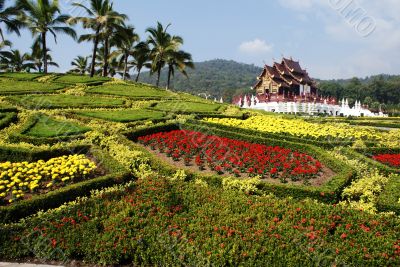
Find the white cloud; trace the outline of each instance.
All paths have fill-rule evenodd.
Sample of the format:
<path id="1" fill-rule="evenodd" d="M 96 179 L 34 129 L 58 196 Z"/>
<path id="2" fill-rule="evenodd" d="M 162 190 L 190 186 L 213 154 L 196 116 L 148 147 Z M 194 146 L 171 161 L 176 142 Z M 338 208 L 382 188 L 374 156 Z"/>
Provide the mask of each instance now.
<path id="1" fill-rule="evenodd" d="M 314 2 L 313 0 L 279 0 L 280 4 L 285 7 L 295 9 L 302 10 L 307 9 L 313 6 Z"/>
<path id="2" fill-rule="evenodd" d="M 272 51 L 273 47 L 273 45 L 271 44 L 267 44 L 267 42 L 263 40 L 256 38 L 255 40 L 243 42 L 239 47 L 239 51 L 243 53 L 256 55 L 268 53 L 268 52 Z"/>

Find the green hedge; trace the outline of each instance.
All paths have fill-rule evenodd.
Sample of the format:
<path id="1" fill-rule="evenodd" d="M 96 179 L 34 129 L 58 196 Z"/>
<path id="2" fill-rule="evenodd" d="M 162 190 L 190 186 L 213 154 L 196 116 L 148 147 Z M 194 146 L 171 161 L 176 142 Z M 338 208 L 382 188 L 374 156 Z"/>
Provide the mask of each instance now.
<path id="1" fill-rule="evenodd" d="M 49 145 L 55 144 L 59 142 L 65 142 L 74 140 L 83 139 L 84 137 L 83 133 L 77 133 L 79 134 L 71 133 L 66 133 L 60 132 L 60 135 L 52 137 L 43 137 L 28 135 L 27 133 L 46 115 L 40 114 L 35 114 L 29 118 L 27 122 L 19 132 L 13 133 L 9 136 L 9 142 L 14 143 L 21 143 L 19 142 L 29 143 L 34 145 L 51 144 Z M 86 130 L 82 132 L 88 132 Z"/>
<path id="2" fill-rule="evenodd" d="M 129 181 L 131 177 L 130 173 L 122 166 L 110 156 L 96 147 L 84 146 L 78 146 L 69 148 L 57 150 L 33 150 L 9 148 L 0 148 L 0 160 L 16 161 L 29 161 L 46 160 L 64 155 L 77 154 L 90 154 L 100 161 L 102 166 L 107 170 L 107 175 L 70 185 L 60 189 L 41 195 L 34 196 L 30 199 L 14 203 L 13 205 L 0 207 L 0 224 L 13 222 L 31 215 L 41 210 L 46 210 L 55 208 L 67 202 L 72 201 L 78 197 L 89 195 L 91 190 L 100 189 Z"/>
<path id="3" fill-rule="evenodd" d="M 351 167 L 344 163 L 333 159 L 321 149 L 311 145 L 305 144 L 294 143 L 282 140 L 264 138 L 233 132 L 213 128 L 213 129 L 208 128 L 203 125 L 188 123 L 181 125 L 171 123 L 158 126 L 133 131 L 124 134 L 132 141 L 137 141 L 138 137 L 155 133 L 175 130 L 180 129 L 184 129 L 202 132 L 206 134 L 214 135 L 261 144 L 285 147 L 303 152 L 315 157 L 337 174 L 327 183 L 319 187 L 300 185 L 294 185 L 263 183 L 259 186 L 263 191 L 274 194 L 280 197 L 285 197 L 289 195 L 299 199 L 310 197 L 328 203 L 335 203 L 340 199 L 342 190 L 349 185 L 355 176 L 355 172 Z M 155 156 L 143 148 L 142 150 L 153 159 L 153 166 L 160 174 L 169 175 L 178 170 L 159 160 L 154 160 Z M 217 175 L 206 176 L 199 174 L 189 172 L 189 179 L 197 177 L 203 178 L 214 184 L 221 184 L 222 178 Z"/>
<path id="4" fill-rule="evenodd" d="M 10 124 L 17 121 L 18 117 L 17 118 L 17 113 L 13 112 L 8 112 L 2 115 L 5 115 L 2 117 L 0 117 L 0 130 L 5 128 Z"/>
<path id="5" fill-rule="evenodd" d="M 400 215 L 400 175 L 395 175 L 397 176 L 393 176 L 385 187 L 383 192 L 379 195 L 377 203 L 377 207 L 379 211 L 386 212 L 394 212 L 399 215 Z"/>

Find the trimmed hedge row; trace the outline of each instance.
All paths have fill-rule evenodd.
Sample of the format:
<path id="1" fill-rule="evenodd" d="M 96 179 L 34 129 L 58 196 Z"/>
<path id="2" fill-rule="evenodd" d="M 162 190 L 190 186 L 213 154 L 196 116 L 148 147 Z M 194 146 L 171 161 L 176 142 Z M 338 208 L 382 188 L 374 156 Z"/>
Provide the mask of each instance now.
<path id="1" fill-rule="evenodd" d="M 9 137 L 9 142 L 14 143 L 20 143 L 20 142 L 32 144 L 38 146 L 43 144 L 47 144 L 52 145 L 61 142 L 66 142 L 85 138 L 83 134 L 68 134 L 62 133 L 58 136 L 54 137 L 38 137 L 26 135 L 26 134 L 39 120 L 42 114 L 37 114 L 30 117 L 27 122 L 20 131 L 16 133 L 12 133 Z"/>
<path id="2" fill-rule="evenodd" d="M 0 117 L 0 130 L 5 128 L 12 123 L 17 121 L 18 117 L 17 118 L 17 113 L 13 112 L 8 112 L 4 114 L 4 117 Z"/>
<path id="3" fill-rule="evenodd" d="M 129 181 L 132 178 L 128 170 L 127 170 L 110 156 L 99 148 L 87 146 L 76 146 L 69 149 L 53 150 L 32 150 L 8 148 L 0 148 L 0 160 L 7 158 L 8 161 L 36 161 L 40 159 L 45 160 L 63 155 L 80 154 L 89 154 L 100 161 L 102 167 L 106 169 L 107 175 L 70 185 L 60 189 L 41 195 L 34 196 L 30 199 L 14 203 L 13 205 L 0 207 L 0 224 L 11 223 L 31 215 L 41 210 L 46 210 L 58 207 L 67 202 L 72 201 L 78 197 L 89 195 L 91 190 L 100 189 Z"/>
<path id="4" fill-rule="evenodd" d="M 379 195 L 377 203 L 377 207 L 379 211 L 386 212 L 394 212 L 399 215 L 400 215 L 400 190 L 399 192 L 400 184 L 400 175 L 395 175 L 397 176 L 393 176 L 385 187 L 383 192 Z"/>
<path id="5" fill-rule="evenodd" d="M 208 128 L 200 124 L 197 125 L 189 123 L 181 125 L 175 124 L 167 124 L 134 131 L 125 134 L 130 140 L 135 141 L 141 136 L 162 132 L 183 129 L 191 130 L 213 135 L 262 144 L 285 147 L 304 152 L 315 157 L 336 173 L 332 179 L 325 184 L 319 187 L 300 185 L 291 185 L 281 184 L 261 183 L 260 187 L 263 191 L 274 194 L 280 197 L 285 197 L 289 195 L 299 199 L 310 197 L 328 203 L 335 203 L 340 199 L 342 190 L 349 185 L 355 176 L 355 171 L 349 166 L 343 163 L 333 159 L 321 149 L 311 145 L 295 143 L 277 139 L 263 138 L 213 128 L 213 129 Z M 160 162 L 160 160 L 156 160 L 154 166 L 161 174 L 169 175 L 178 169 L 172 168 L 165 163 Z M 221 184 L 222 178 L 219 176 L 207 176 L 191 173 L 189 178 L 193 178 L 197 176 L 208 180 L 214 184 Z M 152 154 L 150 158 L 154 161 L 154 157 Z M 147 151 L 147 155 L 152 153 Z"/>
<path id="6" fill-rule="evenodd" d="M 277 139 L 286 141 L 291 142 L 300 143 L 304 143 L 320 147 L 329 148 L 333 148 L 337 146 L 348 146 L 353 144 L 353 141 L 337 141 L 327 142 L 309 139 L 295 137 L 287 134 L 283 134 L 267 133 L 249 129 L 240 128 L 224 125 L 207 122 L 201 121 L 202 122 L 196 121 L 190 121 L 190 123 L 194 123 L 204 125 L 204 127 L 223 129 L 226 131 L 235 132 L 239 132 L 244 134 L 249 135 L 265 138 Z M 244 115 L 244 119 L 247 117 Z M 372 145 L 371 143 L 366 145 Z"/>

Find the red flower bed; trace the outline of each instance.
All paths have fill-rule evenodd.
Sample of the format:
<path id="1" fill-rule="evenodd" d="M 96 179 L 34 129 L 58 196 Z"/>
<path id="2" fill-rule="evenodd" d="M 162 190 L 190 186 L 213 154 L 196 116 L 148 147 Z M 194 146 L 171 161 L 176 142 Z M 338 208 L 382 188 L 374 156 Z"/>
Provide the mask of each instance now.
<path id="1" fill-rule="evenodd" d="M 322 164 L 311 156 L 286 148 L 269 146 L 203 134 L 203 133 L 184 130 L 178 130 L 174 131 L 158 133 L 138 138 L 138 142 L 150 147 L 154 150 L 158 149 L 161 153 L 165 153 L 176 161 L 184 160 L 187 165 L 194 163 L 202 170 L 207 167 L 220 174 L 229 173 L 238 177 L 244 174 L 250 176 L 260 175 L 265 178 L 281 179 L 282 182 L 287 182 L 287 179 L 294 181 L 302 180 L 306 182 L 310 179 L 316 177 L 322 169 Z"/>
<path id="2" fill-rule="evenodd" d="M 393 167 L 399 168 L 400 166 L 400 154 L 381 154 L 379 155 L 373 156 L 373 159 L 382 163 L 389 165 Z"/>

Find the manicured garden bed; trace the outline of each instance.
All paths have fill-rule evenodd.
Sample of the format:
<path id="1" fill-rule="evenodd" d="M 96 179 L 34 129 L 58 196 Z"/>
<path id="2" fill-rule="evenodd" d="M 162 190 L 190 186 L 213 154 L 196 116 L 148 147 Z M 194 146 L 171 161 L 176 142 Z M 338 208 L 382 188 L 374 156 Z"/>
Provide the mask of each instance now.
<path id="1" fill-rule="evenodd" d="M 17 96 L 8 97 L 7 100 L 11 102 L 29 109 L 44 109 L 67 108 L 86 108 L 91 107 L 95 108 L 97 107 L 101 108 L 114 107 L 122 107 L 127 102 L 123 99 L 88 96 L 61 95 L 60 95 L 32 95 L 34 96 L 16 97 Z"/>
<path id="2" fill-rule="evenodd" d="M 171 183 L 160 177 L 152 177 L 139 180 L 137 184 L 102 192 L 90 198 L 12 225 L 0 227 L 0 258 L 12 260 L 30 257 L 40 243 L 47 248 L 40 251 L 43 258 L 65 263 L 74 260 L 83 261 L 87 263 L 107 265 L 170 265 L 205 266 L 211 263 L 217 266 L 235 265 L 252 266 L 290 266 L 298 264 L 302 266 L 315 266 L 316 262 L 325 266 L 343 266 L 349 264 L 357 266 L 396 266 L 400 264 L 399 223 L 397 218 L 383 217 L 349 209 L 336 205 L 322 205 L 309 200 L 280 199 L 268 196 L 256 197 L 239 192 L 175 181 Z"/>
<path id="3" fill-rule="evenodd" d="M 1 73 L 0 75 L 0 79 L 1 77 L 8 78 L 23 81 L 31 81 L 40 77 L 44 76 L 46 74 L 38 73 L 19 73 L 15 72 L 17 73 Z"/>
<path id="4" fill-rule="evenodd" d="M 0 130 L 6 127 L 11 123 L 16 121 L 17 119 L 17 113 L 15 112 L 7 112 L 5 113 L 0 113 Z"/>
<path id="5" fill-rule="evenodd" d="M 161 119 L 165 116 L 164 112 L 143 109 L 137 110 L 128 109 L 130 110 L 91 110 L 75 112 L 77 114 L 82 116 L 100 119 L 111 121 L 124 123 L 145 120 L 157 120 Z"/>
<path id="6" fill-rule="evenodd" d="M 56 82 L 70 84 L 101 84 L 105 82 L 110 81 L 111 79 L 107 77 L 104 77 L 96 76 L 92 78 L 92 77 L 84 75 L 80 75 L 66 74 L 67 75 L 62 75 L 55 79 Z"/>
<path id="7" fill-rule="evenodd" d="M 176 98 L 176 95 L 170 91 L 165 90 L 154 87 L 149 85 L 139 84 L 126 84 L 128 85 L 121 84 L 116 85 L 105 85 L 92 88 L 88 89 L 87 92 L 97 94 L 123 96 L 135 99 L 151 99 Z"/>
<path id="8" fill-rule="evenodd" d="M 54 144 L 60 142 L 81 138 L 84 133 L 90 131 L 90 128 L 70 122 L 57 120 L 51 117 L 39 113 L 34 115 L 29 118 L 26 124 L 19 132 L 12 133 L 10 136 L 10 141 L 15 143 L 22 142 L 30 143 L 38 145 L 43 144 Z"/>
<path id="9" fill-rule="evenodd" d="M 85 146 L 73 146 L 60 149 L 43 150 L 39 149 L 20 149 L 12 147 L 1 147 L 0 152 L 1 170 L 1 180 L 6 190 L 8 185 L 12 184 L 11 190 L 1 199 L 3 206 L 0 205 L 0 224 L 15 221 L 35 213 L 40 210 L 45 210 L 57 207 L 68 201 L 71 201 L 78 197 L 88 195 L 91 190 L 99 189 L 116 184 L 126 182 L 130 176 L 127 170 L 107 154 L 95 147 Z M 11 204 L 4 206 L 11 199 L 13 200 Z M 86 169 L 81 169 L 82 165 Z M 9 181 L 5 185 L 4 181 Z"/>
<path id="10" fill-rule="evenodd" d="M 171 112 L 187 114 L 186 113 L 190 114 L 193 113 L 214 113 L 218 111 L 218 110 L 223 106 L 219 104 L 205 103 L 194 102 L 184 101 L 170 101 L 166 102 L 161 102 L 154 106 L 153 109 Z"/>
<path id="11" fill-rule="evenodd" d="M 29 94 L 52 93 L 56 92 L 61 89 L 65 88 L 65 85 L 54 83 L 43 83 L 31 81 L 22 81 L 2 80 L 0 79 L 1 84 L 0 89 L 0 95 L 14 95 Z M 16 98 L 21 99 L 21 96 Z"/>

